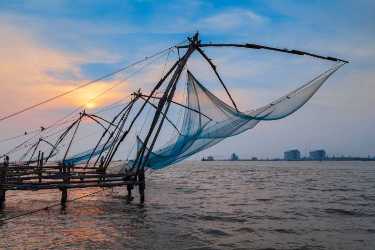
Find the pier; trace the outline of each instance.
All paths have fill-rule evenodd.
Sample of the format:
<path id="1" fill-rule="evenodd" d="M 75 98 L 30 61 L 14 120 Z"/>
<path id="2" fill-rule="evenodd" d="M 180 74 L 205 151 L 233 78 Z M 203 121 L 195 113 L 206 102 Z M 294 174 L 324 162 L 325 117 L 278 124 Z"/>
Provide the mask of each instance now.
<path id="1" fill-rule="evenodd" d="M 111 187 L 128 186 L 128 200 L 131 200 L 131 189 L 135 186 L 139 186 L 140 200 L 142 204 L 144 201 L 144 191 L 145 187 L 143 171 L 134 172 L 116 173 L 108 173 L 99 167 L 94 167 L 82 165 L 67 165 L 52 163 L 44 164 L 43 159 L 43 153 L 40 153 L 39 161 L 32 165 L 25 162 L 14 163 L 10 163 L 8 157 L 5 157 L 3 162 L 0 165 L 0 208 L 4 207 L 6 199 L 6 192 L 11 191 L 26 190 L 33 191 L 52 189 L 61 190 L 61 205 L 65 205 L 68 200 L 68 192 L 70 189 L 100 187 Z"/>

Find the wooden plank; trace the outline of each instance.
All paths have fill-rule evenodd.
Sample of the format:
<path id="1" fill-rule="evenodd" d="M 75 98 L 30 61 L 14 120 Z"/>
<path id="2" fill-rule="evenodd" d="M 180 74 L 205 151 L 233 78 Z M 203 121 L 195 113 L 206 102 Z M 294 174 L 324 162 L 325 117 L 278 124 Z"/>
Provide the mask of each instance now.
<path id="1" fill-rule="evenodd" d="M 43 186 L 59 184 L 63 184 L 66 183 L 62 180 L 60 181 L 53 181 L 38 183 L 40 182 L 7 182 L 7 186 L 13 185 L 13 186 L 32 185 L 39 186 Z M 96 179 L 87 180 L 79 181 L 81 180 L 75 181 L 71 181 L 68 183 L 76 184 L 93 183 L 106 182 L 123 181 L 123 178 L 110 178 L 112 179 L 107 179 L 100 181 L 102 180 Z"/>
<path id="2" fill-rule="evenodd" d="M 90 174 L 74 173 L 70 175 L 70 179 L 98 179 L 102 177 L 107 178 L 117 178 L 115 177 L 124 178 L 133 176 L 135 175 L 115 174 Z M 39 178 L 40 177 L 34 174 L 33 175 L 23 176 L 13 176 L 6 178 L 10 181 L 8 182 L 21 181 L 25 181 L 38 180 Z M 63 175 L 59 172 L 47 175 L 42 175 L 42 179 L 45 180 L 51 180 L 62 179 Z"/>
<path id="3" fill-rule="evenodd" d="M 65 189 L 82 188 L 103 187 L 113 187 L 117 186 L 134 185 L 138 185 L 138 181 L 131 181 L 133 182 L 127 181 L 120 181 L 118 182 L 113 182 L 107 183 L 105 182 L 101 183 L 97 183 L 89 184 L 91 183 L 85 184 L 65 184 L 45 185 L 41 185 L 37 184 L 27 185 L 7 186 L 5 190 L 14 190 L 12 191 L 21 190 L 30 190 L 35 191 L 39 190 L 54 189 L 67 188 Z"/>

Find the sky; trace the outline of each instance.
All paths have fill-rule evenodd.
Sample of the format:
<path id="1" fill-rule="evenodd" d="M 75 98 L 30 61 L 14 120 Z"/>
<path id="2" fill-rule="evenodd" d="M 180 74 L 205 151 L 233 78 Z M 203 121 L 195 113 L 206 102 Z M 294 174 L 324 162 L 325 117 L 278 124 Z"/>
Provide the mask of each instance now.
<path id="1" fill-rule="evenodd" d="M 330 155 L 375 155 L 374 127 L 375 123 L 374 99 L 375 59 L 375 2 L 370 0 L 312 1 L 202 1 L 198 0 L 184 1 L 61 1 L 14 1 L 0 0 L 0 76 L 1 82 L 0 117 L 94 79 L 184 40 L 199 30 L 203 42 L 224 42 L 257 43 L 278 47 L 303 50 L 324 55 L 342 58 L 351 61 L 335 74 L 303 108 L 283 120 L 261 123 L 255 128 L 243 134 L 228 139 L 196 156 L 211 155 L 227 158 L 234 151 L 242 157 L 282 157 L 284 150 L 299 148 L 304 156 L 311 150 L 323 148 Z M 332 64 L 316 59 L 282 55 L 276 53 L 228 49 L 222 50 L 206 49 L 207 53 L 212 57 L 241 110 L 249 110 L 265 104 L 308 81 Z M 159 60 L 151 69 L 127 80 L 128 72 L 120 77 L 105 80 L 37 109 L 0 123 L 0 140 L 43 126 L 67 114 L 76 107 L 85 104 L 87 109 L 100 107 L 125 97 L 138 88 L 148 90 L 160 76 L 164 60 Z M 215 93 L 223 97 L 223 91 L 210 77 L 208 70 L 202 70 L 202 63 L 194 56 L 190 65 Z M 121 85 L 92 102 L 88 101 L 104 90 L 121 81 Z M 0 143 L 0 150 L 4 151 L 15 142 Z"/>

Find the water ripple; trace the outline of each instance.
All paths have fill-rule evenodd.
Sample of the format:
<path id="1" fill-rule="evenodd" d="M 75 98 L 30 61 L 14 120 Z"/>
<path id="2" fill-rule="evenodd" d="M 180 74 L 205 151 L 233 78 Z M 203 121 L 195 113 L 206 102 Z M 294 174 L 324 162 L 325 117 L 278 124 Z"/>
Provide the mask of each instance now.
<path id="1" fill-rule="evenodd" d="M 344 162 L 207 162 L 189 162 L 180 166 L 159 171 L 147 177 L 146 202 L 145 206 L 138 206 L 138 197 L 135 191 L 135 203 L 129 204 L 125 201 L 126 189 L 121 188 L 69 204 L 65 210 L 57 208 L 44 211 L 6 223 L 0 223 L 0 249 L 171 249 L 205 250 L 210 249 L 254 249 L 273 250 L 292 249 L 296 250 L 347 249 L 356 249 L 373 250 L 375 206 L 375 168 L 368 163 Z M 59 200 L 60 192 L 8 192 L 6 207 L 0 214 L 0 219 L 6 218 L 48 205 Z M 71 198 L 80 196 L 96 189 L 74 191 L 69 194 Z"/>

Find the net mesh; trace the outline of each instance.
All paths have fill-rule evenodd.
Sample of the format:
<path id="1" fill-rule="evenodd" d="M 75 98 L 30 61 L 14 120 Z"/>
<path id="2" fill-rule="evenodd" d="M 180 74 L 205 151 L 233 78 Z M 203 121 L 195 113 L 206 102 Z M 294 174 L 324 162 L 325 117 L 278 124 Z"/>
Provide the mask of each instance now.
<path id="1" fill-rule="evenodd" d="M 190 156 L 215 145 L 224 139 L 239 134 L 256 126 L 260 121 L 275 120 L 281 119 L 293 113 L 303 106 L 316 92 L 331 75 L 340 68 L 343 64 L 339 63 L 307 83 L 265 106 L 256 109 L 248 112 L 239 112 L 221 100 L 206 88 L 188 70 L 187 85 L 187 96 L 186 105 L 188 107 L 184 109 L 183 121 L 180 129 L 181 133 L 163 147 L 152 152 L 146 152 L 150 154 L 146 163 L 146 167 L 154 169 L 160 169 L 185 159 Z M 137 137 L 138 149 L 144 144 L 141 139 Z"/>
<path id="2" fill-rule="evenodd" d="M 344 63 L 339 63 L 336 65 L 324 72 L 305 84 L 283 96 L 265 106 L 246 112 L 240 112 L 227 104 L 211 92 L 193 76 L 191 72 L 187 70 L 186 103 L 182 116 L 183 118 L 179 130 L 180 132 L 169 141 L 162 147 L 151 152 L 146 148 L 145 155 L 149 154 L 146 164 L 146 167 L 154 169 L 161 169 L 175 163 L 185 159 L 199 152 L 215 145 L 226 138 L 237 135 L 256 126 L 261 121 L 266 121 L 282 119 L 298 110 L 310 99 L 329 77 L 341 67 Z M 72 156 L 66 159 L 63 163 L 70 164 L 75 164 L 83 162 L 92 157 L 96 157 L 110 148 L 111 143 L 98 146 L 95 150 L 91 149 Z M 138 151 L 143 147 L 143 140 L 137 135 L 136 140 Z M 137 165 L 134 160 L 129 162 L 129 167 Z"/>
<path id="3" fill-rule="evenodd" d="M 84 162 L 101 154 L 106 151 L 110 148 L 112 143 L 105 143 L 107 144 L 103 144 L 99 145 L 95 150 L 95 148 L 91 149 L 85 151 L 74 155 L 64 160 L 63 163 L 68 165 L 71 164 L 75 164 Z"/>

